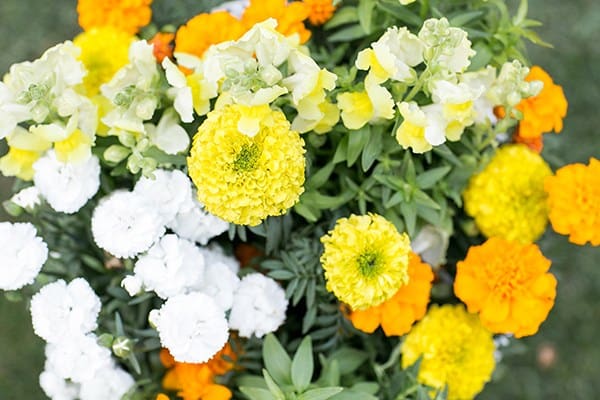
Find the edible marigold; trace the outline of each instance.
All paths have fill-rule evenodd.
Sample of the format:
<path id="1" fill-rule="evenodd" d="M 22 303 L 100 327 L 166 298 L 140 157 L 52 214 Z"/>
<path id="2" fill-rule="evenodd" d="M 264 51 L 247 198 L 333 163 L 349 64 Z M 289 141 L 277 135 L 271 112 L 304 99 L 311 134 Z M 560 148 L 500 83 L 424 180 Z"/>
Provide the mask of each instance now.
<path id="1" fill-rule="evenodd" d="M 522 244 L 497 238 L 490 238 L 484 244 L 470 248 L 464 261 L 458 262 L 454 288 L 456 295 L 467 305 L 469 312 L 479 313 L 483 325 L 495 333 L 513 333 L 517 338 L 535 334 L 553 306 L 556 293 L 556 278 L 548 272 L 551 262 L 543 256 L 536 244 Z"/>
<path id="2" fill-rule="evenodd" d="M 178 396 L 184 400 L 227 400 L 231 399 L 232 395 L 231 391 L 225 386 L 214 383 L 215 376 L 225 374 L 234 367 L 233 361 L 237 358 L 228 342 L 222 350 L 207 362 L 198 364 L 176 362 L 167 349 L 161 349 L 160 358 L 163 366 L 168 369 L 163 379 L 163 388 L 169 390 L 176 391 Z"/>
<path id="3" fill-rule="evenodd" d="M 232 105 L 210 112 L 196 134 L 188 161 L 189 174 L 198 189 L 198 198 L 209 212 L 227 221 L 237 224 L 255 226 L 268 216 L 282 215 L 297 202 L 303 190 L 305 165 L 303 141 L 297 132 L 290 130 L 290 124 L 282 112 L 271 110 L 267 105 L 250 107 L 239 105 Z"/>
<path id="4" fill-rule="evenodd" d="M 159 64 L 163 62 L 164 58 L 169 58 L 173 56 L 173 42 L 175 38 L 175 34 L 167 32 L 157 32 L 148 42 L 153 45 L 153 53 Z"/>
<path id="5" fill-rule="evenodd" d="M 326 22 L 332 17 L 334 13 L 336 8 L 333 4 L 333 0 L 303 0 L 303 2 L 308 8 L 309 14 L 308 18 L 311 24 L 317 26 L 322 25 Z"/>
<path id="6" fill-rule="evenodd" d="M 77 8 L 79 25 L 86 31 L 96 27 L 111 26 L 130 34 L 136 34 L 140 28 L 145 26 L 150 22 L 152 13 L 150 6 L 153 0 L 105 0 L 101 1 L 93 0 L 78 0 Z"/>
<path id="7" fill-rule="evenodd" d="M 84 65 L 87 71 L 83 84 L 86 90 L 86 94 L 91 97 L 97 95 L 101 85 L 111 80 L 116 72 L 122 67 L 128 63 L 128 53 L 130 44 L 134 41 L 135 37 L 110 26 L 94 28 L 80 34 L 73 41 L 75 45 L 81 49 L 81 53 L 79 58 Z"/>
<path id="8" fill-rule="evenodd" d="M 203 13 L 195 16 L 177 30 L 175 42 L 175 52 L 193 54 L 202 57 L 205 51 L 212 45 L 231 40 L 237 40 L 247 31 L 246 27 L 237 19 L 225 11 L 219 11 L 211 13 Z"/>
<path id="9" fill-rule="evenodd" d="M 273 18 L 277 20 L 277 26 L 276 30 L 286 36 L 290 36 L 294 34 L 299 34 L 300 43 L 305 43 L 310 38 L 311 32 L 305 26 L 303 22 L 309 17 L 309 9 L 305 3 L 297 1 L 289 2 L 286 0 L 250 0 L 250 5 L 245 9 L 241 20 L 247 29 L 251 28 L 256 24 L 268 19 Z"/>
<path id="10" fill-rule="evenodd" d="M 539 94 L 522 100 L 515 108 L 523 113 L 523 117 L 518 126 L 518 133 L 520 137 L 530 139 L 541 136 L 544 133 L 552 131 L 559 133 L 563 127 L 563 118 L 566 116 L 568 104 L 561 86 L 555 84 L 548 73 L 538 66 L 533 66 L 526 78 L 527 81 L 539 81 L 543 82 L 543 88 Z"/>
<path id="11" fill-rule="evenodd" d="M 425 315 L 430 296 L 431 287 L 434 276 L 430 266 L 422 262 L 417 254 L 410 252 L 408 267 L 408 283 L 404 285 L 388 300 L 377 306 L 366 309 L 351 312 L 349 317 L 354 327 L 367 333 L 373 333 L 380 324 L 386 336 L 400 336 L 408 332 L 415 321 L 421 319 Z"/>
<path id="12" fill-rule="evenodd" d="M 589 241 L 594 246 L 600 246 L 600 161 L 592 157 L 588 166 L 578 163 L 565 166 L 556 171 L 556 175 L 546 178 L 545 189 L 548 194 L 549 216 L 553 229 L 560 234 L 569 235 L 569 240 L 573 243 L 582 245 Z"/>
<path id="13" fill-rule="evenodd" d="M 464 400 L 471 399 L 481 391 L 490 378 L 495 366 L 494 355 L 495 348 L 491 333 L 482 325 L 478 317 L 467 312 L 462 305 L 432 306 L 427 314 L 408 334 L 402 346 L 402 367 L 406 368 L 414 363 L 422 356 L 422 360 L 417 378 L 420 382 L 437 389 L 443 389 L 447 384 L 449 400 Z"/>
<path id="14" fill-rule="evenodd" d="M 380 215 L 370 213 L 366 215 L 352 215 L 348 218 L 338 219 L 334 228 L 320 239 L 325 248 L 320 260 L 324 269 L 327 290 L 331 291 L 340 301 L 349 305 L 352 310 L 362 310 L 378 305 L 391 298 L 401 286 L 406 284 L 409 280 L 408 269 L 408 255 L 410 251 L 410 242 L 408 236 L 404 233 L 400 234 L 393 224 Z"/>
<path id="15" fill-rule="evenodd" d="M 544 190 L 544 179 L 551 174 L 551 170 L 539 154 L 535 153 L 522 144 L 505 145 L 499 149 L 483 171 L 473 176 L 463 194 L 466 213 L 473 217 L 477 226 L 486 237 L 499 237 L 524 243 L 531 243 L 538 239 L 544 232 L 548 217 L 547 196 Z"/>

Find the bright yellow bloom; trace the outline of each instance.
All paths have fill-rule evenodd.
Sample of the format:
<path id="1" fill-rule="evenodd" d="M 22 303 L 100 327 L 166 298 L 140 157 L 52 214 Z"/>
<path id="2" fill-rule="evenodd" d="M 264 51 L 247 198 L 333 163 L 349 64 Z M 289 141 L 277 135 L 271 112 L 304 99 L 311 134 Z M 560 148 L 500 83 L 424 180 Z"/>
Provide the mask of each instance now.
<path id="1" fill-rule="evenodd" d="M 95 27 L 110 26 L 133 35 L 137 33 L 141 27 L 145 26 L 150 22 L 152 12 L 150 7 L 152 0 L 78 0 L 77 9 L 79 16 L 79 23 L 83 30 L 87 31 Z"/>
<path id="2" fill-rule="evenodd" d="M 10 147 L 7 154 L 0 158 L 0 171 L 5 176 L 14 176 L 27 181 L 32 180 L 34 174 L 33 165 L 40 157 L 42 154 L 36 151 L 17 149 L 19 148 Z"/>
<path id="3" fill-rule="evenodd" d="M 422 360 L 417 379 L 421 382 L 434 388 L 442 389 L 448 384 L 448 400 L 466 400 L 474 398 L 483 388 L 490 379 L 495 366 L 494 353 L 495 348 L 491 333 L 483 327 L 478 317 L 467 312 L 462 305 L 432 306 L 427 314 L 408 334 L 402 346 L 402 367 L 406 368 L 414 363 L 422 356 Z"/>
<path id="4" fill-rule="evenodd" d="M 516 144 L 504 146 L 498 150 L 492 159 L 482 172 L 473 176 L 463 194 L 465 205 L 465 211 L 474 218 L 477 226 L 486 237 L 500 237 L 507 240 L 517 241 L 523 243 L 532 243 L 542 235 L 545 229 L 548 217 L 547 196 L 544 190 L 544 181 L 546 177 L 551 175 L 551 170 L 540 155 L 530 150 L 525 145 Z"/>
<path id="5" fill-rule="evenodd" d="M 237 19 L 225 11 L 209 13 L 203 13 L 195 16 L 179 28 L 176 35 L 175 44 L 175 52 L 186 53 L 202 57 L 204 53 L 211 45 L 221 43 L 226 41 L 239 39 L 247 30 L 245 26 Z"/>
<path id="6" fill-rule="evenodd" d="M 277 20 L 277 26 L 276 30 L 286 36 L 298 34 L 300 39 L 300 43 L 304 43 L 311 37 L 311 32 L 307 30 L 303 22 L 309 17 L 309 9 L 305 3 L 297 1 L 289 2 L 286 0 L 250 0 L 250 4 L 245 10 L 242 16 L 242 21 L 248 30 L 256 24 L 268 19 L 273 18 Z"/>
<path id="7" fill-rule="evenodd" d="M 409 280 L 408 271 L 410 244 L 408 236 L 404 233 L 400 234 L 393 224 L 380 215 L 371 214 L 365 215 L 352 215 L 348 218 L 342 218 L 337 221 L 334 229 L 320 239 L 325 248 L 320 260 L 324 270 L 327 290 L 333 293 L 340 301 L 349 305 L 352 310 L 362 310 L 379 305 L 393 296 Z"/>
<path id="8" fill-rule="evenodd" d="M 332 17 L 334 13 L 336 8 L 333 4 L 333 0 L 303 0 L 303 3 L 308 7 L 309 13 L 308 18 L 311 24 L 317 26 L 322 25 L 326 22 Z"/>
<path id="9" fill-rule="evenodd" d="M 555 84 L 550 76 L 540 66 L 533 66 L 526 78 L 527 81 L 539 81 L 543 82 L 543 88 L 539 94 L 522 100 L 515 108 L 523 113 L 523 118 L 520 122 L 518 128 L 518 134 L 523 138 L 535 138 L 540 136 L 544 133 L 552 131 L 558 133 L 562 130 L 563 124 L 562 120 L 566 116 L 568 104 L 561 86 Z"/>
<path id="10" fill-rule="evenodd" d="M 70 136 L 63 140 L 54 143 L 54 149 L 58 160 L 62 162 L 79 162 L 88 159 L 91 155 L 91 148 L 94 140 L 77 128 Z"/>
<path id="11" fill-rule="evenodd" d="M 418 255 L 412 252 L 409 255 L 408 274 L 409 278 L 407 284 L 402 286 L 390 299 L 377 306 L 366 309 L 351 312 L 349 317 L 354 327 L 367 333 L 373 333 L 380 324 L 386 336 L 400 336 L 410 331 L 414 322 L 420 319 L 425 315 L 429 301 L 432 284 L 434 276 L 430 266 L 422 261 Z"/>
<path id="12" fill-rule="evenodd" d="M 458 262 L 454 290 L 457 296 L 467 305 L 469 312 L 479 313 L 483 325 L 494 333 L 513 333 L 517 338 L 535 334 L 538 330 L 539 326 L 546 318 L 554 303 L 557 282 L 554 276 L 548 272 L 551 262 L 543 256 L 536 244 L 521 244 L 498 238 L 491 238 L 481 245 L 470 248 L 464 261 Z"/>
<path id="13" fill-rule="evenodd" d="M 403 102 L 398 104 L 398 109 L 404 120 L 403 121 L 398 128 L 396 132 L 396 138 L 399 144 L 405 149 L 411 147 L 414 153 L 423 153 L 432 149 L 432 145 L 427 140 L 425 136 L 426 129 L 428 125 L 427 117 L 415 102 Z"/>
<path id="14" fill-rule="evenodd" d="M 210 112 L 195 136 L 191 153 L 188 159 L 189 174 L 198 189 L 198 197 L 209 212 L 235 224 L 256 226 L 268 216 L 282 215 L 297 202 L 303 190 L 305 165 L 303 141 L 297 132 L 290 130 L 290 125 L 282 112 L 270 110 L 265 114 L 256 111 L 259 107 L 250 107 L 238 105 L 232 105 Z M 247 132 L 253 130 L 256 121 L 256 134 L 252 137 L 242 133 L 242 129 Z"/>
<path id="15" fill-rule="evenodd" d="M 373 83 L 366 80 L 365 84 L 366 91 L 356 92 L 350 92 L 342 93 L 337 96 L 337 104 L 341 112 L 341 117 L 345 126 L 349 129 L 359 129 L 369 122 L 376 122 L 383 119 L 389 120 L 395 116 L 394 103 L 391 93 L 384 87 Z"/>
<path id="16" fill-rule="evenodd" d="M 97 94 L 101 85 L 111 80 L 115 73 L 122 67 L 128 63 L 128 51 L 130 44 L 134 41 L 135 37 L 110 26 L 93 28 L 86 32 L 79 34 L 73 41 L 75 45 L 81 49 L 81 53 L 79 57 L 87 70 L 87 74 L 84 78 L 84 85 L 86 89 L 86 94 L 91 97 Z"/>
<path id="17" fill-rule="evenodd" d="M 555 176 L 547 177 L 545 183 L 545 189 L 548 194 L 548 202 L 550 210 L 549 216 L 553 229 L 560 234 L 569 235 L 569 241 L 576 244 L 582 245 L 589 241 L 594 246 L 600 246 L 600 161 L 591 157 L 589 165 L 578 163 L 565 166 L 556 171 Z"/>

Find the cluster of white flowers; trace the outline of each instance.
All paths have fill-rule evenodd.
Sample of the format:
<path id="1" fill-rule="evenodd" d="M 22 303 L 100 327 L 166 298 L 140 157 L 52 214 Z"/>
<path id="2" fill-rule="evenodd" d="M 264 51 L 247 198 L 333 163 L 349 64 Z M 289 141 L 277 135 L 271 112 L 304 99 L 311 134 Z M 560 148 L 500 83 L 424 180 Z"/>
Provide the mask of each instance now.
<path id="1" fill-rule="evenodd" d="M 34 332 L 47 342 L 46 349 L 46 361 L 44 370 L 40 376 L 40 385 L 46 394 L 54 400 L 118 400 L 135 385 L 133 378 L 119 367 L 112 358 L 110 350 L 98 344 L 98 338 L 91 332 L 97 328 L 97 319 L 102 303 L 84 278 L 77 278 L 68 284 L 63 280 L 58 280 L 43 287 L 32 299 L 30 307 Z"/>
<path id="2" fill-rule="evenodd" d="M 5 290 L 17 290 L 28 284 L 32 283 L 40 271 L 48 256 L 48 249 L 46 244 L 37 234 L 35 227 L 29 223 L 18 223 L 0 222 L 0 247 L 2 250 L 0 253 L 0 289 Z"/>

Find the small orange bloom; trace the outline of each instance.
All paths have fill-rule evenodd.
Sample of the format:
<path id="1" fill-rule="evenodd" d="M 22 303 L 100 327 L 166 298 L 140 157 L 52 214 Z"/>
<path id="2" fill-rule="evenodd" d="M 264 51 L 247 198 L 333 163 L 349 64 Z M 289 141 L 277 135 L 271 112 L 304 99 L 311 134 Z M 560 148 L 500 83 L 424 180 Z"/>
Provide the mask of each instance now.
<path id="1" fill-rule="evenodd" d="M 303 22 L 309 17 L 309 9 L 305 3 L 296 1 L 288 3 L 286 0 L 250 0 L 250 5 L 246 8 L 242 17 L 242 21 L 248 30 L 256 24 L 270 18 L 276 19 L 278 23 L 276 30 L 286 36 L 292 35 L 296 33 L 300 36 L 300 43 L 304 43 L 310 38 L 311 32 L 307 30 Z"/>
<path id="2" fill-rule="evenodd" d="M 533 66 L 530 71 L 526 79 L 528 81 L 542 81 L 544 86 L 540 93 L 536 96 L 524 99 L 518 104 L 516 108 L 523 113 L 523 119 L 520 121 L 518 130 L 519 134 L 522 138 L 530 139 L 538 137 L 545 133 L 552 131 L 558 133 L 562 130 L 563 124 L 563 118 L 566 116 L 568 104 L 561 86 L 555 84 L 550 76 L 543 69 L 538 66 Z"/>
<path id="3" fill-rule="evenodd" d="M 101 1 L 93 0 L 78 0 L 77 11 L 79 16 L 78 21 L 81 27 L 86 31 L 94 27 L 111 26 L 119 29 L 130 34 L 136 34 L 140 28 L 145 26 L 150 22 L 152 13 L 150 6 L 153 0 L 105 0 Z"/>
<path id="4" fill-rule="evenodd" d="M 519 135 L 518 127 L 513 138 L 514 143 L 520 143 L 525 145 L 531 150 L 539 154 L 543 151 L 543 140 L 542 136 L 531 138 L 525 138 Z"/>
<path id="5" fill-rule="evenodd" d="M 188 21 L 186 25 L 182 25 L 178 30 L 176 34 L 175 45 L 175 52 L 179 52 L 191 54 L 202 57 L 204 53 L 211 45 L 221 43 L 226 41 L 239 39 L 247 30 L 240 21 L 225 11 L 219 11 L 208 14 L 204 13 L 197 15 Z"/>
<path id="6" fill-rule="evenodd" d="M 494 237 L 487 240 L 484 244 L 470 248 L 464 261 L 458 262 L 454 288 L 455 293 L 467 306 L 470 313 L 478 312 L 483 325 L 494 333 L 513 333 L 517 338 L 535 334 L 554 304 L 557 280 L 548 271 L 552 262 L 543 256 L 536 244 L 521 244 Z"/>
<path id="7" fill-rule="evenodd" d="M 309 16 L 308 18 L 311 24 L 316 26 L 321 25 L 328 21 L 332 17 L 334 12 L 336 8 L 333 4 L 333 0 L 303 0 L 309 10 Z"/>
<path id="8" fill-rule="evenodd" d="M 548 204 L 550 209 L 549 218 L 553 228 L 556 232 L 565 235 L 569 235 L 569 241 L 576 244 L 583 245 L 589 240 L 593 246 L 600 246 L 600 161 L 592 157 L 588 166 L 578 163 L 565 166 L 556 171 L 555 175 L 546 178 L 544 187 L 548 195 Z"/>
<path id="9" fill-rule="evenodd" d="M 367 333 L 373 333 L 380 324 L 386 336 L 399 336 L 409 332 L 413 323 L 425 315 L 429 300 L 432 283 L 434 276 L 430 266 L 422 262 L 419 256 L 411 252 L 409 256 L 408 272 L 409 278 L 408 284 L 401 286 L 394 296 L 380 305 L 363 310 L 357 310 L 350 313 L 349 318 L 356 328 Z"/>
<path id="10" fill-rule="evenodd" d="M 148 43 L 153 45 L 153 53 L 158 62 L 161 64 L 164 58 L 171 58 L 173 54 L 173 41 L 175 37 L 174 33 L 161 32 L 157 32 L 152 39 L 148 40 Z"/>
<path id="11" fill-rule="evenodd" d="M 159 394 L 158 394 L 155 400 L 170 400 L 170 398 L 166 395 L 162 393 L 161 393 Z"/>

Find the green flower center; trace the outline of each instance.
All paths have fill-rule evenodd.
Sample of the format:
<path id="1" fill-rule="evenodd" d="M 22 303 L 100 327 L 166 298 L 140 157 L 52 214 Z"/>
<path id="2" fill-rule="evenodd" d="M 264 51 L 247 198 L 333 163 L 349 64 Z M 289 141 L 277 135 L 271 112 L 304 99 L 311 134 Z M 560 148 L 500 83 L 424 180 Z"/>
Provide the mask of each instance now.
<path id="1" fill-rule="evenodd" d="M 257 163 L 260 156 L 260 152 L 259 147 L 254 143 L 249 144 L 244 144 L 234 160 L 233 167 L 234 171 L 239 172 L 246 172 L 254 169 Z"/>
<path id="2" fill-rule="evenodd" d="M 380 254 L 371 250 L 367 250 L 360 254 L 357 259 L 358 267 L 359 271 L 363 276 L 367 278 L 371 278 L 375 276 L 379 273 L 380 268 L 381 260 Z"/>

